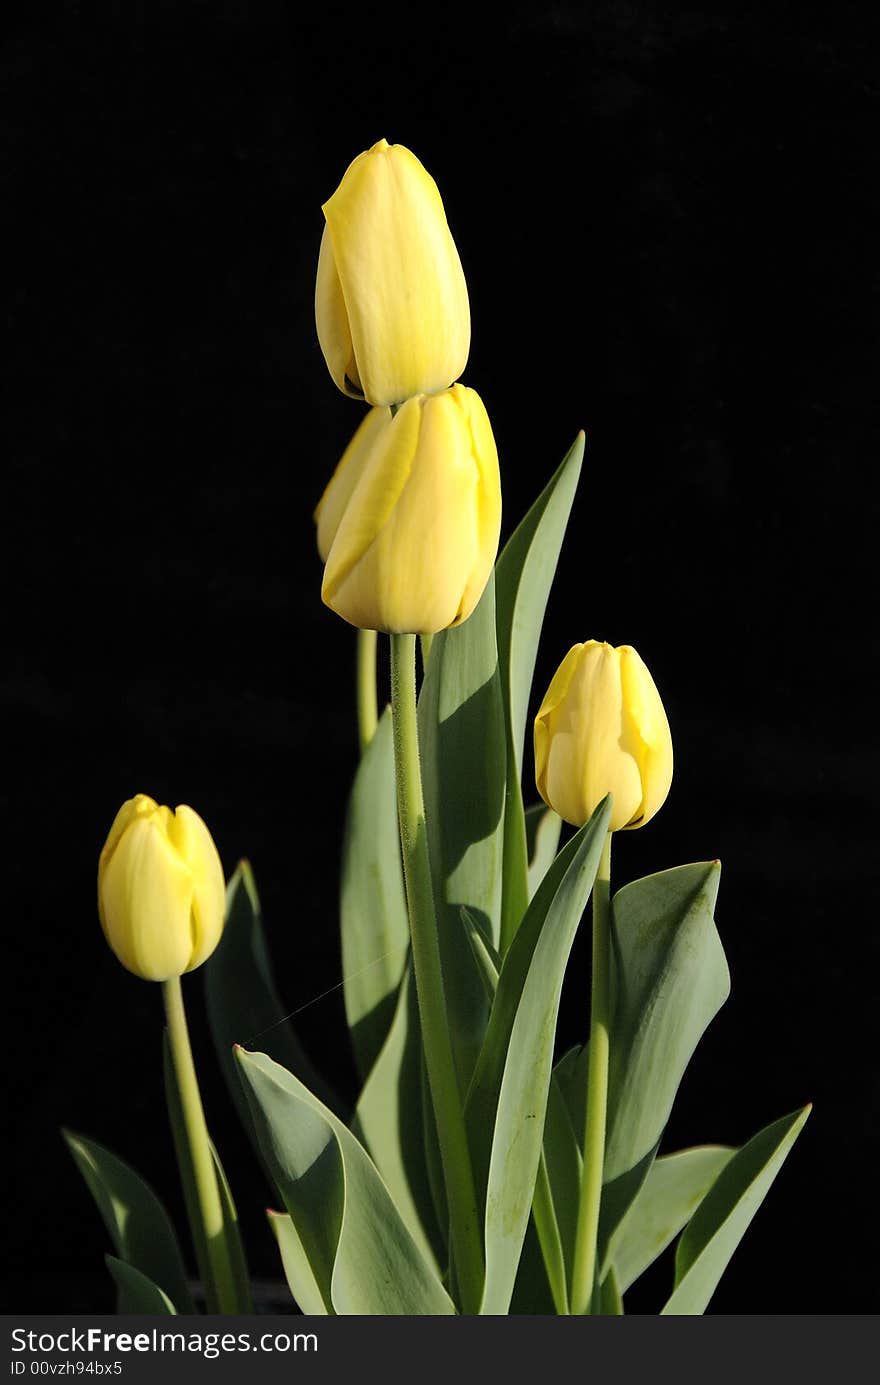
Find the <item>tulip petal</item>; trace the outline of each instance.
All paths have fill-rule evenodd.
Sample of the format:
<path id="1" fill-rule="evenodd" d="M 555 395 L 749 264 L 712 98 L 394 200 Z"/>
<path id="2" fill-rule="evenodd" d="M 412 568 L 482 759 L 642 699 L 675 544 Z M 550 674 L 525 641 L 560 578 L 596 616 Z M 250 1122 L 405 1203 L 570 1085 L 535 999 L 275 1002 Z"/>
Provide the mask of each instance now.
<path id="1" fill-rule="evenodd" d="M 650 672 L 634 648 L 622 645 L 620 652 L 623 695 L 628 714 L 627 722 L 632 732 L 632 751 L 638 763 L 642 787 L 641 803 L 626 826 L 633 828 L 644 825 L 653 817 L 665 801 L 671 785 L 673 770 L 673 752 L 670 728 L 663 704 Z"/>
<path id="2" fill-rule="evenodd" d="M 159 805 L 149 795 L 139 794 L 124 802 L 115 816 L 100 856 L 99 870 L 104 868 L 109 861 L 128 826 L 139 817 L 150 817 L 158 811 Z"/>
<path id="3" fill-rule="evenodd" d="M 565 696 L 577 666 L 583 645 L 578 643 L 569 650 L 555 673 L 536 716 L 534 726 L 534 754 L 537 789 L 547 806 L 553 806 L 548 795 L 547 772 L 551 735 L 550 725 L 551 715 Z"/>
<path id="4" fill-rule="evenodd" d="M 365 469 L 371 448 L 391 418 L 390 409 L 379 407 L 370 410 L 360 424 L 342 456 L 327 486 L 315 511 L 314 518 L 317 525 L 317 544 L 322 561 L 326 561 L 347 504 Z"/>
<path id="5" fill-rule="evenodd" d="M 176 809 L 168 830 L 169 839 L 190 870 L 192 878 L 192 951 L 186 970 L 193 970 L 208 958 L 217 946 L 223 929 L 225 913 L 225 881 L 221 861 L 212 837 L 201 817 L 187 805 L 180 805 Z"/>
<path id="6" fill-rule="evenodd" d="M 340 390 L 352 397 L 363 398 L 354 355 L 346 307 L 334 257 L 332 244 L 325 226 L 320 245 L 315 296 L 316 327 L 320 345 L 332 377 Z"/>
<path id="7" fill-rule="evenodd" d="M 494 566 L 499 544 L 502 509 L 500 475 L 497 449 L 489 418 L 481 398 L 474 390 L 456 384 L 451 393 L 465 412 L 470 432 L 470 449 L 478 470 L 477 505 L 477 557 L 463 592 L 454 624 L 460 624 L 470 616 L 482 596 Z"/>
<path id="8" fill-rule="evenodd" d="M 384 140 L 355 159 L 323 209 L 359 383 L 370 404 L 389 404 L 446 388 L 463 372 L 470 346 L 470 319 L 467 289 L 459 256 L 450 232 L 437 185 L 418 160 L 404 145 L 388 146 Z M 325 254 L 324 267 L 319 263 L 319 295 L 316 301 L 320 337 L 334 378 L 339 385 L 346 349 L 339 303 Z"/>
<path id="9" fill-rule="evenodd" d="M 188 967 L 192 953 L 191 910 L 193 891 L 192 874 L 155 819 L 141 816 L 132 822 L 100 875 L 101 921 L 107 940 L 117 957 L 128 970 L 145 979 L 160 981 L 182 974 Z"/>
<path id="10" fill-rule="evenodd" d="M 408 400 L 381 430 L 377 426 L 377 435 L 363 466 L 363 470 L 342 516 L 327 558 L 321 597 L 335 609 L 334 597 L 386 524 L 408 480 L 417 449 L 421 416 L 420 401 Z M 375 628 L 368 624 L 364 628 Z"/>

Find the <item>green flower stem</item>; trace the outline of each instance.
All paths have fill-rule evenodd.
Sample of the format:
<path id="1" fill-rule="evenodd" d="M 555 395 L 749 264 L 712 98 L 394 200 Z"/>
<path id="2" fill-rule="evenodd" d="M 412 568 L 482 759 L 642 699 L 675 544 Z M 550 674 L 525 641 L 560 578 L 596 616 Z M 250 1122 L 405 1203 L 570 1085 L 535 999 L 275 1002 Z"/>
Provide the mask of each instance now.
<path id="1" fill-rule="evenodd" d="M 357 635 L 357 665 L 356 672 L 358 729 L 361 754 L 365 751 L 376 731 L 378 722 L 377 693 L 376 687 L 377 671 L 377 631 L 360 629 Z"/>
<path id="2" fill-rule="evenodd" d="M 482 1244 L 471 1162 L 455 1068 L 446 1006 L 429 859 L 418 744 L 415 668 L 415 635 L 395 634 L 391 635 L 391 682 L 393 731 L 399 818 L 414 967 L 424 1051 L 449 1208 L 453 1264 L 464 1313 L 477 1314 L 480 1305 L 484 1273 Z"/>
<path id="3" fill-rule="evenodd" d="M 552 1197 L 544 1152 L 542 1151 L 540 1159 L 533 1201 L 533 1213 L 535 1225 L 555 1308 L 557 1315 L 568 1315 L 570 1311 L 567 1288 L 564 1255 Z"/>
<path id="4" fill-rule="evenodd" d="M 606 837 L 593 890 L 592 988 L 583 1168 L 577 1222 L 571 1296 L 571 1313 L 582 1315 L 591 1313 L 597 1265 L 597 1241 L 604 1167 L 609 1061 L 610 1001 L 610 868 L 611 832 Z"/>
<path id="5" fill-rule="evenodd" d="M 223 1214 L 217 1178 L 191 1048 L 179 976 L 164 981 L 162 988 L 168 1027 L 168 1034 L 196 1187 L 198 1205 L 208 1257 L 211 1283 L 206 1289 L 209 1300 L 213 1297 L 221 1313 L 233 1314 L 237 1312 L 235 1281 L 226 1243 Z"/>

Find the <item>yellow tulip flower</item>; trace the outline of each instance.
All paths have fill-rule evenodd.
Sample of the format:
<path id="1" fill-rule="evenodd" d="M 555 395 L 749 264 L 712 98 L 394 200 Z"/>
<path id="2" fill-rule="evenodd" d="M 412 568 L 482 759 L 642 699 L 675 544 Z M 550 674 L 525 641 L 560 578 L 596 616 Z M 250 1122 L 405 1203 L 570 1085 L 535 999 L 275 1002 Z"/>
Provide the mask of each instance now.
<path id="1" fill-rule="evenodd" d="M 225 911 L 225 885 L 221 862 L 210 833 L 200 816 L 184 804 L 173 811 L 141 793 L 121 805 L 98 861 L 98 912 L 104 935 L 117 958 L 129 971 L 146 980 L 164 981 L 195 969 L 212 954 L 222 934 Z"/>
<path id="2" fill-rule="evenodd" d="M 360 627 L 398 633 L 433 633 L 466 620 L 479 601 L 494 566 L 500 532 L 501 498 L 497 450 L 485 407 L 475 391 L 458 384 L 441 393 L 409 399 L 392 418 L 389 409 L 376 409 L 364 420 L 333 476 L 317 509 L 319 544 L 327 553 L 322 592 L 324 602 L 350 623 Z"/>
<path id="3" fill-rule="evenodd" d="M 614 795 L 609 831 L 640 827 L 650 820 L 666 800 L 672 779 L 673 759 L 671 735 L 665 711 L 652 677 L 636 650 L 629 646 L 615 647 L 593 640 L 573 646 L 556 672 L 534 722 L 534 742 L 537 786 L 543 800 L 568 822 L 577 826 L 584 824 L 607 793 Z"/>
<path id="4" fill-rule="evenodd" d="M 342 391 L 376 405 L 399 403 L 417 394 L 438 392 L 456 381 L 465 368 L 470 344 L 470 312 L 465 278 L 436 184 L 416 157 L 402 145 L 388 145 L 384 138 L 352 162 L 336 191 L 323 207 L 326 223 L 320 248 L 315 299 L 316 324 L 319 341 L 332 377 Z"/>

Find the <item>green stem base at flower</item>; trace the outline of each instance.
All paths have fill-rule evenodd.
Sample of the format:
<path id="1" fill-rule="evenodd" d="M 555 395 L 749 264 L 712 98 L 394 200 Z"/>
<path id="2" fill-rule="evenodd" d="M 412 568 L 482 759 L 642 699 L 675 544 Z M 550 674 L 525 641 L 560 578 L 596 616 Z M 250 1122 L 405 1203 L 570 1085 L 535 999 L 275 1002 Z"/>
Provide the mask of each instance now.
<path id="1" fill-rule="evenodd" d="M 357 710 L 359 741 L 361 755 L 366 749 L 374 735 L 378 725 L 377 680 L 377 632 L 372 630 L 357 630 L 357 666 L 356 670 Z"/>

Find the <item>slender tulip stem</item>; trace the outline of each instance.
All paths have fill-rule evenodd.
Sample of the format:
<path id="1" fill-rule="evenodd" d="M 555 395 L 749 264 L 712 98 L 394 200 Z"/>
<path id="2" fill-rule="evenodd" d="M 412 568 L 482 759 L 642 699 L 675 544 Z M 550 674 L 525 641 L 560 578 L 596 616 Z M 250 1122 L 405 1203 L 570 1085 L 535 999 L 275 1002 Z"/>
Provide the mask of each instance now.
<path id="1" fill-rule="evenodd" d="M 483 1253 L 474 1182 L 450 1035 L 432 887 L 419 756 L 416 706 L 415 635 L 391 635 L 391 680 L 393 730 L 399 818 L 413 958 L 425 1061 L 435 1117 L 449 1211 L 454 1278 L 460 1290 L 462 1311 L 477 1314 L 483 1288 Z"/>
<path id="2" fill-rule="evenodd" d="M 357 697 L 357 712 L 360 750 L 363 754 L 373 737 L 377 728 L 378 720 L 377 689 L 377 632 L 370 630 L 358 630 L 357 643 L 356 677 Z"/>
<path id="3" fill-rule="evenodd" d="M 235 1313 L 237 1309 L 234 1276 L 226 1244 L 223 1214 L 216 1172 L 191 1048 L 180 979 L 174 976 L 162 984 L 171 1053 L 179 1091 L 185 1130 L 190 1152 L 200 1217 L 206 1245 L 212 1284 L 206 1287 L 221 1313 Z"/>
<path id="4" fill-rule="evenodd" d="M 610 869 L 611 835 L 609 831 L 605 841 L 593 890 L 593 927 L 591 1005 L 586 1111 L 582 1174 L 576 1232 L 571 1295 L 571 1311 L 575 1316 L 591 1313 L 597 1268 L 597 1241 L 604 1167 L 609 1063 L 610 999 Z"/>

